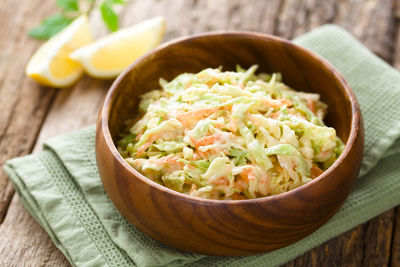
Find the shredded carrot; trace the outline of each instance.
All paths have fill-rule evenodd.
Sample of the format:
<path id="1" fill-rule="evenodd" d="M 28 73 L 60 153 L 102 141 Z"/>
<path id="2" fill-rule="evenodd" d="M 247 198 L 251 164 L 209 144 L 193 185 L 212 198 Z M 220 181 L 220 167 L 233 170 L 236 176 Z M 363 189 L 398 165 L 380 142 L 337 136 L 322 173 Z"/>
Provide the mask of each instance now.
<path id="1" fill-rule="evenodd" d="M 271 116 L 271 118 L 276 119 L 279 117 L 280 113 L 281 112 L 275 112 L 277 113 L 272 113 Z"/>
<path id="2" fill-rule="evenodd" d="M 217 133 L 217 134 L 206 136 L 203 137 L 198 140 L 195 139 L 192 135 L 188 134 L 187 135 L 196 148 L 200 148 L 199 147 L 208 145 L 212 144 L 216 141 L 221 139 L 222 135 L 221 133 Z"/>
<path id="3" fill-rule="evenodd" d="M 218 178 L 213 180 L 211 183 L 217 185 L 228 185 L 229 183 L 227 179 L 225 178 L 227 177 L 220 177 Z"/>
<path id="4" fill-rule="evenodd" d="M 209 116 L 218 110 L 217 108 L 202 108 L 204 109 L 200 109 L 183 113 L 181 113 L 177 115 L 177 119 L 181 122 L 185 129 L 186 128 L 190 128 L 193 124 L 194 123 Z"/>
<path id="5" fill-rule="evenodd" d="M 214 155 L 222 151 L 221 149 L 210 149 L 205 152 L 198 150 L 201 146 L 205 146 L 210 145 L 214 143 L 218 140 L 221 140 L 222 135 L 221 133 L 217 133 L 217 134 L 206 136 L 203 137 L 198 140 L 195 139 L 192 135 L 188 134 L 189 139 L 190 139 L 196 148 L 198 155 L 202 156 L 201 157 L 206 159 L 213 155 Z"/>
<path id="6" fill-rule="evenodd" d="M 221 149 L 210 149 L 205 152 L 200 151 L 199 149 L 202 145 L 203 146 L 209 145 L 214 143 L 214 141 L 219 140 L 221 133 L 203 137 L 198 140 L 197 140 L 189 133 L 187 133 L 187 135 L 195 147 L 196 149 L 193 155 L 193 160 L 198 160 L 202 158 L 207 159 L 211 156 L 216 154 L 222 151 Z"/>
<path id="7" fill-rule="evenodd" d="M 187 89 L 192 86 L 192 82 L 187 82 L 189 83 L 185 84 L 184 88 L 185 86 L 185 89 Z"/>
<path id="8" fill-rule="evenodd" d="M 205 152 L 198 151 L 199 155 L 203 158 L 205 159 L 209 159 L 212 156 L 217 154 L 223 150 L 220 149 L 210 149 Z"/>
<path id="9" fill-rule="evenodd" d="M 241 171 L 240 175 L 243 180 L 244 181 L 248 183 L 249 183 L 249 180 L 254 180 L 256 178 L 253 172 L 253 169 L 251 167 L 247 167 L 245 168 L 244 168 L 242 172 Z"/>
<path id="10" fill-rule="evenodd" d="M 309 98 L 307 100 L 307 105 L 310 110 L 315 114 L 315 104 L 313 100 Z"/>
<path id="11" fill-rule="evenodd" d="M 221 139 L 221 133 L 218 133 L 213 135 L 207 136 L 205 136 L 198 140 L 197 144 L 196 144 L 198 147 L 203 146 L 209 145 L 214 143 L 216 141 Z"/>
<path id="12" fill-rule="evenodd" d="M 267 105 L 273 108 L 275 108 L 280 107 L 284 105 L 291 106 L 292 104 L 293 103 L 289 100 L 285 98 L 280 98 L 282 99 L 268 99 L 265 101 Z"/>
<path id="13" fill-rule="evenodd" d="M 152 145 L 152 143 L 158 139 L 162 134 L 163 133 L 155 133 L 157 134 L 153 134 L 149 136 L 148 141 L 144 144 L 138 149 L 137 154 L 139 156 L 148 148 Z"/>
<path id="14" fill-rule="evenodd" d="M 252 171 L 249 171 L 248 175 L 248 179 L 249 181 L 253 181 L 256 180 L 256 177 Z"/>
<path id="15" fill-rule="evenodd" d="M 181 167 L 183 167 L 184 164 L 176 160 L 179 159 L 173 156 L 166 156 L 156 159 L 149 159 L 150 162 L 158 164 L 164 164 L 177 165 Z"/>
<path id="16" fill-rule="evenodd" d="M 329 156 L 330 152 L 331 153 L 333 152 L 331 150 L 328 150 L 321 152 L 317 155 L 320 157 L 325 157 Z"/>
<path id="17" fill-rule="evenodd" d="M 143 128 L 138 134 L 135 139 L 135 141 L 138 141 L 142 135 L 144 131 L 143 132 Z"/>
<path id="18" fill-rule="evenodd" d="M 240 179 L 236 181 L 233 187 L 241 191 L 243 191 L 247 189 L 249 185 L 249 184 L 244 181 Z"/>
<path id="19" fill-rule="evenodd" d="M 196 191 L 197 187 L 198 186 L 194 183 L 193 183 L 189 192 L 187 193 L 190 195 L 191 195 Z"/>
<path id="20" fill-rule="evenodd" d="M 213 78 L 209 80 L 204 83 L 210 88 L 215 84 L 218 83 L 218 78 L 214 77 L 211 77 Z"/>
<path id="21" fill-rule="evenodd" d="M 227 104 L 229 105 L 224 105 L 219 108 L 222 110 L 224 110 L 231 111 L 233 104 Z"/>
<path id="22" fill-rule="evenodd" d="M 232 118 L 230 122 L 229 122 L 227 126 L 230 131 L 232 132 L 236 132 L 238 129 L 238 120 L 234 118 Z"/>
<path id="23" fill-rule="evenodd" d="M 195 152 L 193 155 L 193 160 L 197 160 L 201 159 L 201 155 L 199 153 Z"/>
<path id="24" fill-rule="evenodd" d="M 222 129 L 225 125 L 226 124 L 215 122 L 213 125 L 218 129 Z"/>
<path id="25" fill-rule="evenodd" d="M 140 156 L 145 150 L 151 146 L 152 142 L 147 142 L 139 148 L 137 152 L 137 156 Z"/>

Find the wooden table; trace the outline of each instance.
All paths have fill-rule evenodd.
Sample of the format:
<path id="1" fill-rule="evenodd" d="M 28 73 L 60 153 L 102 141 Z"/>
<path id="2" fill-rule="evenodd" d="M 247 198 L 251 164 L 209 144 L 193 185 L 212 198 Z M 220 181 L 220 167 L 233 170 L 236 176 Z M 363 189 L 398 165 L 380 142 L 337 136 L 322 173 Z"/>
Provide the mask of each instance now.
<path id="1" fill-rule="evenodd" d="M 361 42 L 386 61 L 396 67 L 400 67 L 400 41 L 399 34 L 400 2 L 396 0 L 336 1 L 300 0 L 245 0 L 132 0 L 121 12 L 122 25 L 129 25 L 162 13 L 166 17 L 168 28 L 165 40 L 186 35 L 215 30 L 244 30 L 257 31 L 278 35 L 290 39 L 318 26 L 327 23 L 335 23 L 344 27 L 356 36 Z M 39 86 L 24 75 L 24 68 L 31 54 L 42 44 L 26 36 L 26 31 L 56 10 L 55 1 L 49 0 L 1 0 L 0 8 L 0 165 L 12 157 L 25 155 L 40 150 L 43 140 L 58 134 L 74 130 L 94 123 L 100 104 L 111 82 L 95 80 L 85 76 L 75 87 L 59 90 Z M 400 208 L 395 208 L 318 247 L 290 262 L 286 266 L 299 265 L 311 266 L 323 265 L 368 266 L 400 266 Z M 67 260 L 54 245 L 48 236 L 23 207 L 5 173 L 0 171 L 0 266 L 69 266 Z M 93 14 L 95 32 L 98 36 L 105 32 L 97 14 Z"/>

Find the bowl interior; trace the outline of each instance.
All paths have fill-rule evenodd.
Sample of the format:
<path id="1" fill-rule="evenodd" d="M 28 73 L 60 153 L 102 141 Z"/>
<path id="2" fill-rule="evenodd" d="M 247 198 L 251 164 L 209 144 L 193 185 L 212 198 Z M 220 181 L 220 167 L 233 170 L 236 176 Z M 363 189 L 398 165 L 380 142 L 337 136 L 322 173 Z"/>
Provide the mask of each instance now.
<path id="1" fill-rule="evenodd" d="M 346 143 L 350 133 L 352 116 L 352 106 L 341 76 L 328 64 L 312 53 L 280 38 L 251 33 L 222 33 L 196 36 L 165 44 L 131 65 L 116 81 L 112 87 L 116 87 L 111 94 L 112 103 L 109 112 L 109 129 L 114 142 L 119 138 L 119 134 L 125 129 L 125 120 L 137 117 L 137 107 L 140 95 L 148 91 L 159 88 L 159 81 L 160 77 L 169 81 L 178 75 L 185 72 L 198 72 L 206 68 L 223 66 L 223 70 L 234 70 L 237 64 L 247 68 L 254 64 L 259 65 L 258 72 L 280 72 L 283 76 L 283 82 L 296 90 L 317 93 L 321 95 L 321 100 L 328 104 L 328 115 L 325 120 L 326 124 L 335 128 L 339 137 Z"/>

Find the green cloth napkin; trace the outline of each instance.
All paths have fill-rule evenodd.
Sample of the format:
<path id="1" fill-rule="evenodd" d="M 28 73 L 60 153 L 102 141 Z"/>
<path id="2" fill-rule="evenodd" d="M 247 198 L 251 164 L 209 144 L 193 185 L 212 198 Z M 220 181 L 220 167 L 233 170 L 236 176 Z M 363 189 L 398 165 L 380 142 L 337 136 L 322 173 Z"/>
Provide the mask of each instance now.
<path id="1" fill-rule="evenodd" d="M 306 238 L 290 246 L 265 254 L 246 257 L 212 257 L 179 251 L 159 243 L 136 229 L 120 215 L 108 198 L 103 189 L 96 165 L 94 146 L 95 128 L 91 127 L 69 134 L 53 138 L 45 143 L 43 152 L 8 161 L 4 167 L 20 196 L 21 200 L 32 215 L 48 233 L 56 245 L 65 255 L 73 266 L 159 266 L 166 265 L 215 266 L 219 265 L 246 266 L 275 266 L 286 262 L 393 207 L 400 204 L 400 141 L 396 141 L 400 135 L 400 74 L 374 55 L 344 30 L 336 26 L 326 25 L 296 39 L 295 42 L 314 51 L 328 60 L 345 76 L 358 98 L 363 113 L 365 125 L 365 153 L 362 168 L 362 174 L 349 198 L 341 209 L 328 223 Z"/>

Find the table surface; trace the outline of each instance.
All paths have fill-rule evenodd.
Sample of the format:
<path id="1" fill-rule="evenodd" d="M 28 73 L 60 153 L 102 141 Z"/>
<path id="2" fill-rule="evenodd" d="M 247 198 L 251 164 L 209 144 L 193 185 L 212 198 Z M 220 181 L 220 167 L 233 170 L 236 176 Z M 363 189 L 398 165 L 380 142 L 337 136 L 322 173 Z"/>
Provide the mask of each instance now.
<path id="1" fill-rule="evenodd" d="M 400 2 L 393 0 L 320 1 L 316 0 L 252 0 L 248 1 L 234 0 L 133 0 L 121 10 L 121 25 L 126 26 L 160 14 L 166 17 L 168 27 L 165 40 L 196 33 L 215 30 L 248 30 L 273 34 L 290 39 L 325 23 L 335 23 L 344 27 L 381 58 L 398 68 L 400 67 Z M 75 87 L 59 90 L 40 86 L 25 76 L 23 71 L 30 56 L 42 44 L 26 35 L 27 30 L 57 10 L 54 0 L 1 0 L 0 8 L 0 167 L 7 159 L 39 151 L 44 140 L 61 133 L 72 131 L 94 123 L 101 103 L 111 81 L 103 81 L 85 77 Z M 370 266 L 400 266 L 400 208 L 395 208 L 306 253 L 285 266 L 299 265 L 314 266 L 321 265 Z M 0 171 L 0 266 L 69 266 L 68 262 L 48 236 L 23 207 L 5 173 Z M 92 18 L 95 34 L 99 37 L 106 32 L 99 18 L 99 14 L 94 13 Z"/>

